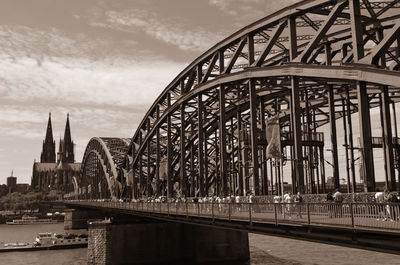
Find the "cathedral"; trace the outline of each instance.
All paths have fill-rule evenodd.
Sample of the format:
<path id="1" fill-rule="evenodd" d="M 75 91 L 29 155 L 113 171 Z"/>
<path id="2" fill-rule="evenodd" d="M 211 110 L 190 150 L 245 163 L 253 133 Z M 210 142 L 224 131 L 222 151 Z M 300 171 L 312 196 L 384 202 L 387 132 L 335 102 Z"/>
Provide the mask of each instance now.
<path id="1" fill-rule="evenodd" d="M 67 193 L 74 191 L 74 187 L 80 174 L 81 163 L 75 163 L 74 152 L 74 144 L 72 140 L 69 119 L 69 114 L 67 114 L 67 118 L 64 135 L 64 139 L 60 139 L 56 158 L 56 144 L 53 138 L 51 119 L 51 113 L 49 113 L 46 135 L 42 146 L 42 150 L 40 158 L 40 162 L 34 162 L 33 167 L 33 172 L 32 176 L 31 187 L 39 191 L 43 191 L 58 190 Z"/>

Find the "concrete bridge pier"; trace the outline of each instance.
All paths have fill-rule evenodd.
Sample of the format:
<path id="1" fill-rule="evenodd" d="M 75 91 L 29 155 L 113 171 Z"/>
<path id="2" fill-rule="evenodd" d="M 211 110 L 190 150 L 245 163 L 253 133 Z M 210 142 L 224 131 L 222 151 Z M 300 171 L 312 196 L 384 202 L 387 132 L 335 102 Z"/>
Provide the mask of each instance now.
<path id="1" fill-rule="evenodd" d="M 72 209 L 68 209 L 66 210 L 65 211 L 64 224 L 64 228 L 65 230 L 76 229 L 88 229 L 88 220 L 93 219 L 104 219 L 105 214 L 104 213 L 100 211 L 90 210 L 86 209 L 84 210 L 78 209 L 80 210 Z"/>
<path id="2" fill-rule="evenodd" d="M 219 264 L 240 265 L 247 264 L 250 258 L 249 254 L 248 233 L 244 232 L 214 228 L 186 224 L 170 223 L 169 222 L 157 223 L 115 224 L 109 221 L 97 221 L 89 223 L 88 265 L 107 265 L 132 264 L 136 265 L 143 264 L 149 265 L 154 264 Z"/>

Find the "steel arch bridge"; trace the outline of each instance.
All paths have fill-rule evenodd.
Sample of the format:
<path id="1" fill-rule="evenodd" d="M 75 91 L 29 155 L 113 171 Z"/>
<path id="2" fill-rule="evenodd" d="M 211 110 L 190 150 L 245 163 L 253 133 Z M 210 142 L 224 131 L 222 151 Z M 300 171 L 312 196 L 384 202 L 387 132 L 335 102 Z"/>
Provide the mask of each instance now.
<path id="1" fill-rule="evenodd" d="M 81 198 L 89 198 L 93 199 L 104 198 L 115 198 L 120 197 L 123 191 L 124 183 L 121 171 L 122 164 L 130 143 L 130 139 L 122 138 L 93 137 L 88 143 L 83 157 L 80 182 L 75 185 L 81 189 L 79 193 Z"/>
<path id="2" fill-rule="evenodd" d="M 392 121 L 396 114 L 394 102 L 399 101 L 400 89 L 400 0 L 386 1 L 356 0 L 306 0 L 283 9 L 249 25 L 218 43 L 196 59 L 179 74 L 165 89 L 151 106 L 133 136 L 123 166 L 134 197 L 157 195 L 174 196 L 179 193 L 187 196 L 226 195 L 231 194 L 244 195 L 250 191 L 256 195 L 263 195 L 273 191 L 273 176 L 279 179 L 281 171 L 268 162 L 266 132 L 269 128 L 265 120 L 278 116 L 282 142 L 283 163 L 290 163 L 293 191 L 316 192 L 325 191 L 323 135 L 319 130 L 322 125 L 329 123 L 333 158 L 333 177 L 335 187 L 339 187 L 339 172 L 336 121 L 343 118 L 345 131 L 347 164 L 347 176 L 352 190 L 356 189 L 352 124 L 352 114 L 357 112 L 360 135 L 361 171 L 366 192 L 375 190 L 374 162 L 372 149 L 377 145 L 384 148 L 386 183 L 392 190 L 396 188 L 394 158 L 397 145 L 397 124 L 392 129 Z M 379 139 L 372 138 L 370 112 L 372 107 L 380 107 L 383 137 Z"/>

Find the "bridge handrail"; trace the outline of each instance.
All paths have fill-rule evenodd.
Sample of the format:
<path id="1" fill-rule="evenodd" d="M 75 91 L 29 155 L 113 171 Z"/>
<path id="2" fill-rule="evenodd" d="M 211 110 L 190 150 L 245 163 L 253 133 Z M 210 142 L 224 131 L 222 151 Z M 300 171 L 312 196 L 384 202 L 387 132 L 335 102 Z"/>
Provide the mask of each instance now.
<path id="1" fill-rule="evenodd" d="M 213 223 L 215 220 L 240 221 L 251 224 L 256 223 L 272 223 L 276 225 L 285 224 L 319 225 L 350 228 L 355 230 L 359 229 L 382 230 L 400 233 L 400 203 L 286 203 L 252 203 L 244 202 L 240 203 L 216 202 L 146 202 L 142 201 L 134 202 L 106 201 L 84 201 L 77 200 L 66 202 L 70 204 L 119 209 L 171 216 L 179 216 L 195 218 L 199 217 L 212 219 Z"/>

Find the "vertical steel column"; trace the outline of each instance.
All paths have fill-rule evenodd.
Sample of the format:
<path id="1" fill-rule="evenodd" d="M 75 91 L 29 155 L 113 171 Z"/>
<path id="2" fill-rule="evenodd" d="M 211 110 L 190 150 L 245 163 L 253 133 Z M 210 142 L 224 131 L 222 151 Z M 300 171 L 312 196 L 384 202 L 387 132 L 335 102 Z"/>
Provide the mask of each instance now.
<path id="1" fill-rule="evenodd" d="M 196 189 L 196 185 L 194 167 L 195 169 L 194 162 L 194 144 L 191 144 L 190 147 L 190 181 L 191 179 L 190 188 L 190 193 L 188 193 L 189 198 L 190 197 L 194 197 L 195 195 Z"/>
<path id="2" fill-rule="evenodd" d="M 310 193 L 310 188 L 309 183 L 310 185 L 309 178 L 308 170 L 307 151 L 307 146 L 302 148 L 303 156 L 303 167 L 304 171 L 305 193 Z M 301 116 L 302 131 L 303 136 L 304 138 L 302 139 L 307 139 L 307 133 L 306 128 L 305 115 L 304 111 L 302 111 Z M 302 93 L 300 97 L 300 101 L 304 100 L 304 93 Z"/>
<path id="3" fill-rule="evenodd" d="M 328 93 L 329 111 L 330 131 L 332 148 L 333 168 L 334 189 L 340 189 L 339 174 L 338 156 L 337 143 L 336 127 L 335 112 L 335 103 L 333 89 L 333 85 L 328 85 Z"/>
<path id="4" fill-rule="evenodd" d="M 296 58 L 298 54 L 297 49 L 297 38 L 296 21 L 296 17 L 293 16 L 288 18 L 289 22 L 288 24 L 289 26 L 289 52 L 290 60 L 292 60 Z"/>
<path id="5" fill-rule="evenodd" d="M 282 196 L 283 194 L 283 192 L 281 184 L 281 178 L 280 161 L 277 159 L 275 159 L 275 164 L 276 180 L 276 190 L 278 191 L 278 195 Z"/>
<path id="6" fill-rule="evenodd" d="M 293 141 L 294 145 L 292 150 L 291 148 L 291 155 L 294 148 L 294 160 L 293 157 L 291 163 L 292 167 L 292 189 L 293 193 L 297 192 L 299 188 L 304 193 L 304 178 L 303 173 L 302 152 L 301 129 L 299 107 L 300 109 L 299 98 L 299 78 L 294 76 L 291 77 L 292 89 L 290 99 L 290 123 L 289 128 L 292 128 L 293 136 Z M 288 18 L 289 40 L 289 60 L 291 61 L 295 59 L 298 55 L 297 48 L 297 40 L 296 17 L 292 16 Z M 273 191 L 273 184 L 272 167 L 271 170 L 271 188 Z"/>
<path id="7" fill-rule="evenodd" d="M 254 62 L 255 53 L 254 52 L 254 36 L 252 34 L 248 34 L 247 38 L 248 52 L 248 59 L 249 65 L 252 65 Z"/>
<path id="8" fill-rule="evenodd" d="M 160 169 L 159 171 L 161 159 L 160 156 L 160 127 L 157 127 L 156 130 L 156 162 L 155 166 L 156 174 L 156 196 L 160 196 Z M 157 113 L 156 115 L 158 120 L 160 116 L 160 110 L 158 105 L 157 109 Z"/>
<path id="9" fill-rule="evenodd" d="M 313 161 L 313 149 L 312 145 L 308 145 L 310 146 L 307 146 L 307 156 L 309 173 L 310 189 L 311 193 L 315 193 L 315 182 L 314 178 Z M 308 92 L 306 89 L 304 92 L 306 108 L 305 109 L 305 113 L 307 120 L 306 127 L 307 137 L 308 141 L 313 140 L 313 137 L 311 129 L 312 117 L 311 112 L 309 106 L 309 101 Z"/>
<path id="10" fill-rule="evenodd" d="M 249 86 L 250 108 L 250 118 L 251 150 L 251 154 L 253 173 L 253 181 L 254 195 L 260 195 L 259 182 L 259 174 L 258 151 L 257 128 L 257 101 L 255 89 L 255 81 L 250 79 L 249 82 Z"/>
<path id="11" fill-rule="evenodd" d="M 347 116 L 349 141 L 350 157 L 350 167 L 351 171 L 352 187 L 352 191 L 355 192 L 357 191 L 357 186 L 355 173 L 354 156 L 353 138 L 352 123 L 350 103 L 350 98 L 349 85 L 346 85 L 346 100 Z"/>
<path id="12" fill-rule="evenodd" d="M 332 59 L 331 46 L 330 44 L 326 44 L 325 47 L 325 53 L 326 61 L 326 65 L 331 65 L 332 63 Z"/>
<path id="13" fill-rule="evenodd" d="M 319 194 L 321 190 L 319 176 L 320 178 L 319 171 L 318 153 L 318 148 L 316 147 L 314 147 L 313 155 L 314 157 L 314 164 L 316 164 L 315 172 L 316 174 L 316 190 L 317 194 Z M 313 108 L 313 132 L 316 136 L 317 131 L 316 130 L 317 126 L 316 119 L 316 110 L 317 109 Z"/>
<path id="14" fill-rule="evenodd" d="M 400 158 L 400 154 L 398 146 L 398 136 L 397 123 L 397 119 L 395 103 L 396 102 L 392 101 L 392 107 L 393 121 L 394 131 L 394 135 L 396 146 L 396 150 L 395 155 L 396 153 L 397 158 L 396 158 L 398 162 L 396 163 L 399 163 Z M 400 166 L 398 165 L 397 164 L 398 172 L 398 183 L 396 187 L 398 190 L 398 186 L 400 183 Z M 400 55 L 400 36 L 397 42 L 399 52 L 398 54 Z M 396 93 L 392 93 L 393 97 L 395 94 Z"/>
<path id="15" fill-rule="evenodd" d="M 137 197 L 142 197 L 143 193 L 142 189 L 143 185 L 142 178 L 143 178 L 142 174 L 143 176 L 143 161 L 142 154 L 140 154 L 139 159 L 139 181 L 138 194 L 139 196 Z"/>
<path id="16" fill-rule="evenodd" d="M 382 145 L 383 155 L 384 161 L 385 179 L 385 187 L 390 190 L 390 182 L 388 173 L 387 169 L 386 150 L 385 140 L 384 121 L 383 112 L 382 97 L 382 93 L 381 93 L 377 96 L 379 96 L 379 104 L 380 116 L 380 120 L 382 131 L 381 129 Z"/>
<path id="17" fill-rule="evenodd" d="M 181 126 L 180 131 L 180 190 L 181 188 L 182 195 L 187 196 L 187 191 L 188 193 L 187 186 L 187 179 L 185 166 L 186 166 L 185 162 L 186 158 L 185 136 L 185 126 L 186 128 L 185 121 L 185 106 L 183 102 L 181 105 L 180 118 L 180 122 Z"/>
<path id="18" fill-rule="evenodd" d="M 359 121 L 360 133 L 360 140 L 361 158 L 362 168 L 361 173 L 364 177 L 364 188 L 365 192 L 371 192 L 375 191 L 375 180 L 373 159 L 373 155 L 371 137 L 371 128 L 369 106 L 369 101 L 367 91 L 366 83 L 357 81 L 356 85 L 357 89 Z"/>
<path id="19" fill-rule="evenodd" d="M 244 182 L 243 172 L 242 163 L 243 165 L 242 152 L 242 136 L 241 132 L 242 128 L 242 123 L 241 112 L 240 107 L 238 107 L 237 114 L 237 124 L 238 144 L 238 177 L 239 195 L 243 196 L 244 195 L 245 195 L 243 191 L 244 186 L 243 182 Z"/>
<path id="20" fill-rule="evenodd" d="M 230 137 L 231 141 L 230 143 L 231 147 L 230 164 L 230 170 L 229 189 L 229 194 L 236 195 L 236 180 L 235 167 L 234 160 L 235 162 L 234 143 L 234 127 L 233 116 L 230 121 L 230 130 L 231 134 Z"/>
<path id="21" fill-rule="evenodd" d="M 304 191 L 304 179 L 303 175 L 302 154 L 301 129 L 299 109 L 300 106 L 299 101 L 299 81 L 298 77 L 291 77 L 292 89 L 290 99 L 290 119 L 289 130 L 292 129 L 293 135 L 293 139 L 294 147 L 290 146 L 292 175 L 292 193 L 298 192 L 299 187 L 303 193 Z M 296 17 L 293 16 L 288 18 L 289 38 L 289 56 L 290 61 L 296 58 L 298 54 L 297 51 L 297 40 L 296 21 Z M 272 162 L 270 163 L 271 171 L 271 192 L 273 195 L 273 179 Z M 295 157 L 293 160 L 293 150 L 294 149 Z M 301 159 L 300 161 L 297 159 Z"/>
<path id="22" fill-rule="evenodd" d="M 321 179 L 322 193 L 326 193 L 326 187 L 325 170 L 325 163 L 324 156 L 323 147 L 322 145 L 319 149 L 320 157 L 321 173 Z"/>
<path id="23" fill-rule="evenodd" d="M 152 195 L 151 188 L 152 190 L 151 181 L 151 173 L 150 175 L 151 167 L 151 140 L 150 137 L 147 143 L 147 170 L 146 187 L 146 191 L 147 196 L 151 196 Z"/>
<path id="24" fill-rule="evenodd" d="M 146 184 L 147 196 L 151 196 L 152 195 L 151 188 L 152 190 L 151 181 L 151 177 L 150 173 L 151 169 L 151 135 L 148 139 L 147 146 L 147 175 Z M 150 119 L 148 119 L 147 122 L 147 132 L 151 131 L 150 130 Z"/>
<path id="25" fill-rule="evenodd" d="M 390 101 L 388 93 L 388 86 L 383 86 L 382 98 L 382 102 L 383 130 L 385 150 L 385 156 L 384 156 L 386 163 L 386 174 L 390 181 L 390 185 L 389 187 L 392 191 L 396 190 L 396 184 L 394 167 L 393 146 L 392 134 L 391 121 L 390 109 L 389 107 Z"/>
<path id="26" fill-rule="evenodd" d="M 268 176 L 266 152 L 266 146 L 263 145 L 262 148 L 261 158 L 262 164 L 261 169 L 262 167 L 262 175 L 261 177 L 262 181 L 262 185 L 261 194 L 264 195 L 268 195 Z M 263 100 L 261 98 L 260 103 L 260 117 L 263 135 L 265 135 L 266 131 L 265 112 L 265 105 Z"/>
<path id="27" fill-rule="evenodd" d="M 294 152 L 294 144 L 292 145 L 293 144 L 289 144 L 290 158 L 291 159 L 290 164 L 291 171 L 292 189 L 292 193 L 294 194 L 297 192 L 295 167 Z M 289 132 L 289 136 L 290 140 L 293 140 L 293 133 L 292 129 L 293 127 L 293 123 L 292 119 L 293 119 L 292 115 L 290 115 Z M 289 108 L 292 109 L 292 107 Z M 294 141 L 292 142 L 294 143 Z"/>
<path id="28" fill-rule="evenodd" d="M 274 194 L 274 179 L 273 181 L 274 175 L 272 161 L 270 158 L 270 173 L 271 185 L 270 183 L 271 190 L 271 194 Z M 293 186 L 295 186 L 294 184 Z"/>
<path id="29" fill-rule="evenodd" d="M 224 52 L 225 51 L 221 50 L 219 51 L 218 52 L 219 69 L 219 73 L 222 74 L 224 71 Z"/>
<path id="30" fill-rule="evenodd" d="M 396 143 L 397 141 L 398 134 L 397 123 L 397 119 L 396 110 L 395 103 L 396 102 L 392 101 L 392 107 L 393 119 L 394 133 L 395 133 L 394 137 L 396 137 Z M 392 93 L 392 96 L 395 96 L 395 93 Z"/>
<path id="31" fill-rule="evenodd" d="M 296 181 L 295 186 L 295 192 L 304 190 L 304 179 L 302 149 L 302 136 L 300 118 L 300 108 L 299 85 L 299 77 L 295 76 L 291 76 L 291 98 L 290 96 L 291 103 L 291 115 L 293 124 L 292 131 L 293 129 L 294 151 L 295 177 Z"/>
<path id="32" fill-rule="evenodd" d="M 217 130 L 214 131 L 214 136 L 215 154 L 215 178 L 214 185 L 215 189 L 215 194 L 220 195 L 221 185 L 221 181 L 220 176 L 221 176 L 220 172 L 219 155 L 219 146 Z"/>
<path id="33" fill-rule="evenodd" d="M 344 138 L 345 152 L 346 166 L 347 184 L 347 192 L 350 193 L 351 191 L 351 184 L 349 168 L 348 153 L 348 143 L 347 136 L 348 138 L 347 131 L 346 118 L 345 99 L 343 98 L 341 99 L 342 103 L 342 116 L 344 132 Z"/>
<path id="34" fill-rule="evenodd" d="M 359 0 L 349 0 L 349 7 L 351 28 L 352 38 L 352 47 L 354 62 L 359 62 L 357 61 L 364 57 L 364 45 L 363 41 L 362 22 L 362 18 L 360 8 L 360 4 Z"/>
<path id="35" fill-rule="evenodd" d="M 210 188 L 209 179 L 208 173 L 209 171 L 208 164 L 209 159 L 208 152 L 208 147 L 207 134 L 205 129 L 204 134 L 204 188 L 205 196 L 208 196 L 209 194 L 209 186 Z"/>
<path id="36" fill-rule="evenodd" d="M 219 136 L 220 158 L 220 168 L 221 186 L 221 190 L 222 196 L 227 196 L 227 169 L 226 142 L 226 123 L 225 100 L 225 87 L 221 86 L 219 90 L 219 107 L 220 111 L 219 116 L 220 116 L 219 125 Z"/>
<path id="37" fill-rule="evenodd" d="M 173 175 L 172 177 L 173 172 L 172 165 L 172 157 L 173 153 L 172 144 L 172 136 L 171 119 L 171 115 L 168 115 L 167 118 L 167 197 L 172 199 L 173 195 Z M 168 108 L 171 106 L 171 97 L 169 93 L 168 96 L 167 100 Z"/>
<path id="38" fill-rule="evenodd" d="M 242 129 L 243 133 L 243 140 L 244 144 L 243 153 L 244 169 L 244 187 L 245 193 L 244 195 L 250 191 L 250 187 L 249 160 L 249 141 L 247 131 L 247 125 L 245 122 L 244 125 Z"/>
<path id="39" fill-rule="evenodd" d="M 199 165 L 198 170 L 199 176 L 200 196 L 206 196 L 205 192 L 204 183 L 204 151 L 203 153 L 204 147 L 204 142 L 203 121 L 203 104 L 202 95 L 200 92 L 198 95 L 198 161 Z"/>
<path id="40" fill-rule="evenodd" d="M 141 153 L 139 153 L 139 181 L 138 194 L 140 198 L 143 194 L 142 190 L 143 186 L 143 154 Z M 142 132 L 140 132 L 139 135 L 139 139 L 140 147 L 142 144 Z"/>

